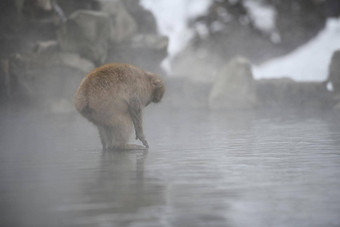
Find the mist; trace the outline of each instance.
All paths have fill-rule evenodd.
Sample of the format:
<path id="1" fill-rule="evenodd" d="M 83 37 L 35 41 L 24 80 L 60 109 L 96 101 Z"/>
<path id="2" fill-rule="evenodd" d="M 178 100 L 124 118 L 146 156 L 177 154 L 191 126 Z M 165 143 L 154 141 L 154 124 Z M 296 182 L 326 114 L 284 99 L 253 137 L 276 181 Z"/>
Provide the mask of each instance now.
<path id="1" fill-rule="evenodd" d="M 340 68 L 340 3 L 336 0 L 313 1 L 225 0 L 193 0 L 187 1 L 139 0 L 2 0 L 0 4 L 0 146 L 0 170 L 1 226 L 246 226 L 338 226 L 340 222 L 340 150 Z M 130 64 L 159 76 L 165 83 L 165 94 L 160 103 L 147 104 L 142 116 L 145 137 L 149 149 L 126 151 L 102 148 L 101 139 L 95 124 L 88 121 L 74 108 L 73 99 L 83 78 L 98 67 L 113 62 Z M 135 139 L 135 131 L 133 127 L 129 143 L 143 146 L 142 142 Z"/>

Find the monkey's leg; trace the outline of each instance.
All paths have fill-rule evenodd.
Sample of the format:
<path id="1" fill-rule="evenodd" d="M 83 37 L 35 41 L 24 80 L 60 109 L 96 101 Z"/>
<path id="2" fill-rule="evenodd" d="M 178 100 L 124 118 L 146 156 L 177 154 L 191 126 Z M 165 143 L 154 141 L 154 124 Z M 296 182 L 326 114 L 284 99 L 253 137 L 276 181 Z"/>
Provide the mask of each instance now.
<path id="1" fill-rule="evenodd" d="M 110 145 L 110 149 L 117 150 L 142 150 L 147 149 L 143 146 L 142 146 L 134 144 L 128 144 L 129 138 L 130 137 L 133 125 L 129 115 L 123 114 L 121 115 L 116 115 L 112 122 L 111 123 L 110 130 L 110 134 L 112 139 L 112 143 Z"/>
<path id="2" fill-rule="evenodd" d="M 112 136 L 111 136 L 109 128 L 106 126 L 98 126 L 98 127 L 100 138 L 102 145 L 103 149 L 105 150 L 110 148 L 112 141 Z"/>
<path id="3" fill-rule="evenodd" d="M 138 99 L 139 98 L 132 98 L 130 101 L 128 108 L 129 113 L 132 121 L 134 125 L 136 135 L 136 139 L 139 139 L 143 144 L 146 148 L 149 148 L 148 142 L 146 140 L 144 134 L 142 120 L 142 106 Z"/>
<path id="4" fill-rule="evenodd" d="M 105 129 L 105 133 L 107 140 L 106 138 L 107 144 L 107 149 L 113 148 L 112 147 L 114 143 L 114 134 L 113 136 L 114 131 L 112 127 L 110 126 L 106 126 Z"/>

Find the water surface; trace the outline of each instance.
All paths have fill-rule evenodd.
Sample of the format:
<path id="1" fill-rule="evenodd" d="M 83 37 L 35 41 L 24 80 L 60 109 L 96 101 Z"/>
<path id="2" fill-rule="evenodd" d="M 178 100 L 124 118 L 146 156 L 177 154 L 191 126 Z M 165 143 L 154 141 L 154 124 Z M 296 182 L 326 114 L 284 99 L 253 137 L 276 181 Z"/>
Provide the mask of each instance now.
<path id="1" fill-rule="evenodd" d="M 102 152 L 96 129 L 79 115 L 60 115 L 42 114 L 35 111 L 20 112 L 2 111 L 0 121 L 0 197 L 1 203 L 0 226 L 134 226 L 138 227 L 167 226 L 175 227 L 184 226 L 322 226 L 340 226 L 340 112 L 290 111 L 276 111 L 271 113 L 260 111 L 251 113 L 241 112 L 158 111 L 156 106 L 147 110 L 145 114 L 145 133 L 150 145 L 149 151 L 109 152 Z"/>

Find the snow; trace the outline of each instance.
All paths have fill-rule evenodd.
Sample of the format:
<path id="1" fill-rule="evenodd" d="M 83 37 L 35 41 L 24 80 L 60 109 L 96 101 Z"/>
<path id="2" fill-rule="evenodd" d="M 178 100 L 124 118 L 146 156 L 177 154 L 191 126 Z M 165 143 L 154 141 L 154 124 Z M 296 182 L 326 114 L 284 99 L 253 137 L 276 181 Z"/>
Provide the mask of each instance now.
<path id="1" fill-rule="evenodd" d="M 255 79 L 268 78 L 289 77 L 298 81 L 321 81 L 326 79 L 328 71 L 328 67 L 332 54 L 335 50 L 340 49 L 340 19 L 329 19 L 324 29 L 313 39 L 289 54 L 285 56 L 273 59 L 259 66 L 254 66 L 253 70 Z M 168 51 L 169 51 L 169 56 L 163 65 L 170 72 L 170 59 L 182 50 L 193 36 L 193 31 L 188 27 L 187 23 L 189 19 L 206 13 L 208 8 L 212 1 L 210 0 L 141 0 L 142 5 L 153 12 L 157 20 L 158 26 L 161 33 L 168 36 L 170 40 Z M 269 6 L 265 5 L 261 1 L 245 0 L 245 6 L 250 14 L 250 16 L 257 28 L 265 34 L 269 35 L 273 43 L 280 43 L 280 36 L 275 26 L 276 11 Z M 206 35 L 207 31 L 203 24 L 195 27 L 202 36 Z M 215 28 L 220 30 L 220 25 L 216 24 Z"/>
<path id="2" fill-rule="evenodd" d="M 281 42 L 281 38 L 277 30 L 276 25 L 275 23 L 277 14 L 276 10 L 272 6 L 264 4 L 262 1 L 258 1 L 248 0 L 244 2 L 244 5 L 247 10 L 254 25 L 258 30 L 267 35 L 268 35 L 273 43 L 277 43 Z"/>
<path id="3" fill-rule="evenodd" d="M 276 12 L 273 7 L 269 6 L 270 5 L 265 5 L 260 2 L 255 1 L 251 1 L 247 0 L 249 1 L 245 1 L 244 5 L 248 12 L 255 25 L 259 30 L 265 32 L 263 33 L 269 34 L 277 28 L 275 28 Z"/>
<path id="4" fill-rule="evenodd" d="M 186 25 L 189 19 L 205 14 L 212 1 L 210 0 L 141 0 L 141 3 L 145 8 L 151 10 L 157 19 L 158 27 L 161 33 L 168 36 L 170 40 L 169 49 L 168 49 L 170 57 L 175 55 L 182 50 L 193 36 L 193 31 Z M 245 5 L 255 25 L 260 31 L 271 36 L 273 42 L 280 42 L 279 34 L 276 31 L 275 23 L 276 13 L 273 7 L 264 4 L 260 1 L 246 0 Z M 224 10 L 221 7 L 218 12 L 226 22 L 231 20 L 230 15 Z M 222 23 L 217 22 L 213 25 L 213 29 L 217 31 L 223 29 Z M 199 25 L 198 30 L 202 36 L 206 35 L 206 29 Z M 236 4 L 237 0 L 234 1 Z"/>
<path id="5" fill-rule="evenodd" d="M 255 66 L 253 69 L 254 76 L 256 79 L 265 78 L 269 78 L 288 77 L 298 81 L 322 81 L 327 78 L 328 68 L 332 54 L 335 50 L 340 49 L 340 19 L 328 19 L 325 28 L 313 39 L 286 56 L 274 59 L 259 66 Z"/>
<path id="6" fill-rule="evenodd" d="M 185 47 L 185 46 L 193 36 L 193 31 L 189 29 L 187 23 L 189 19 L 205 14 L 211 2 L 210 0 L 141 0 L 141 3 L 145 8 L 150 10 L 155 16 L 157 20 L 158 26 L 160 33 L 168 36 L 170 40 L 168 51 L 170 56 L 171 57 L 175 55 Z"/>

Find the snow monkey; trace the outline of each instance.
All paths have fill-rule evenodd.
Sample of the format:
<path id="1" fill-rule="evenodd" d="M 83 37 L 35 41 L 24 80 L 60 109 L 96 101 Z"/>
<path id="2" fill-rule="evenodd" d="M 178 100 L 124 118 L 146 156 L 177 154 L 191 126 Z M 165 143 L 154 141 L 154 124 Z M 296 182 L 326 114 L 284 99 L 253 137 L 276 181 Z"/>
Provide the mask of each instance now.
<path id="1" fill-rule="evenodd" d="M 161 100 L 165 91 L 165 86 L 163 81 L 160 77 L 153 73 L 147 72 L 133 65 L 120 63 L 113 63 L 104 65 L 95 69 L 86 76 L 82 81 L 78 89 L 74 98 L 74 104 L 78 112 L 84 117 L 97 126 L 102 144 L 104 150 L 109 149 L 125 150 L 142 149 L 147 149 L 149 146 L 144 136 L 142 120 L 142 111 L 145 106 L 152 102 L 157 103 Z M 140 140 L 144 146 L 133 144 L 127 144 L 133 127 L 134 126 L 136 138 Z"/>

